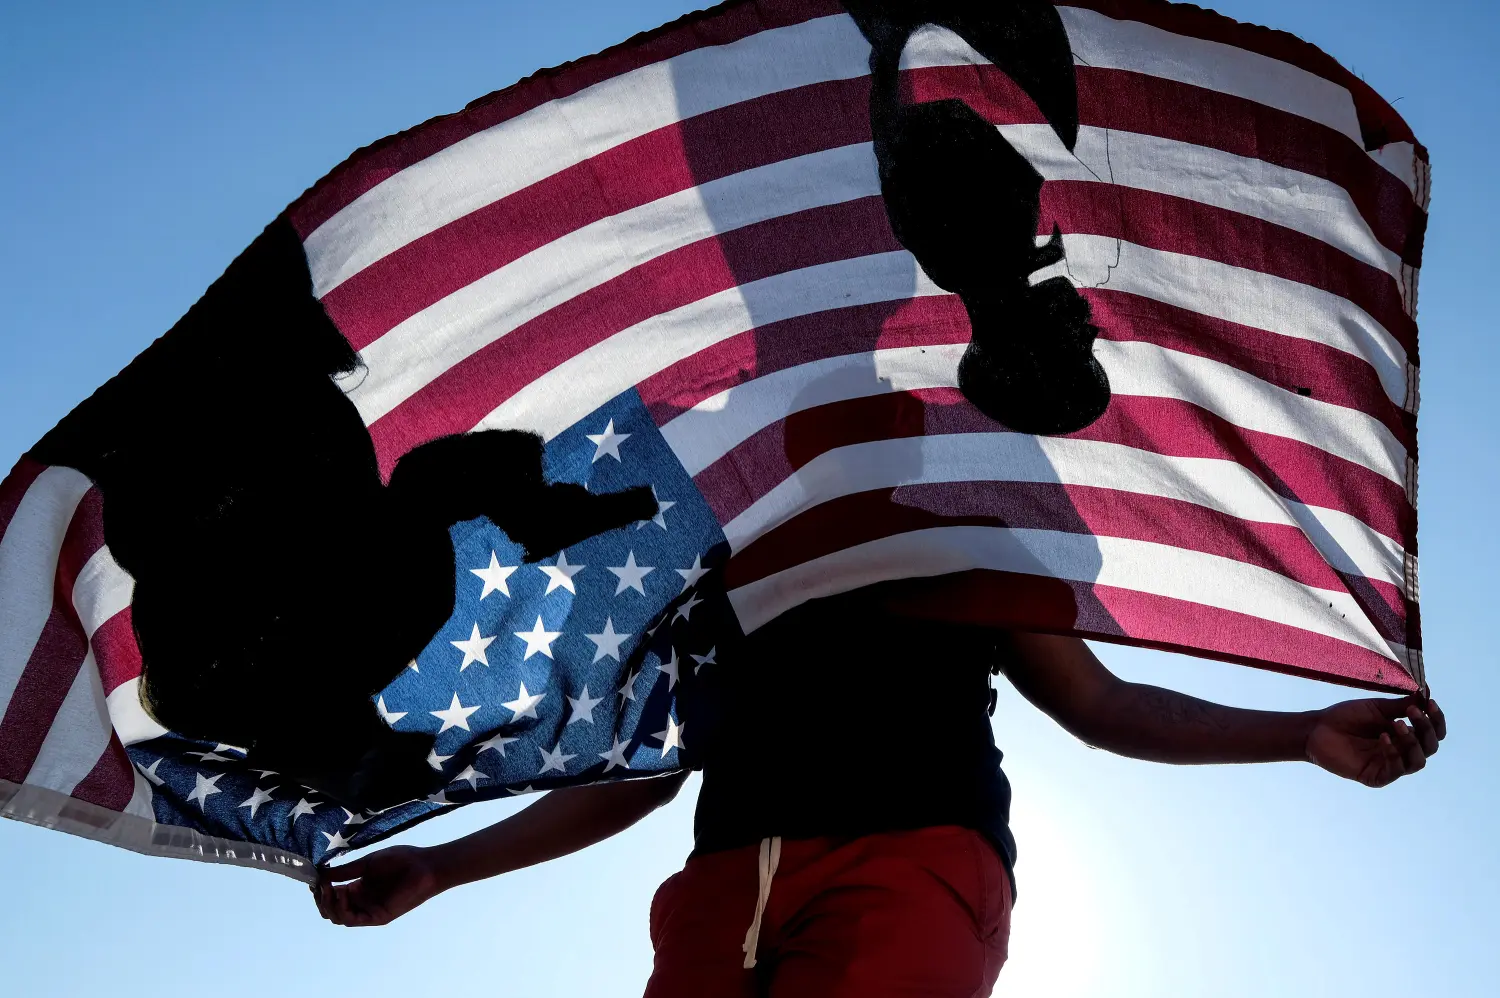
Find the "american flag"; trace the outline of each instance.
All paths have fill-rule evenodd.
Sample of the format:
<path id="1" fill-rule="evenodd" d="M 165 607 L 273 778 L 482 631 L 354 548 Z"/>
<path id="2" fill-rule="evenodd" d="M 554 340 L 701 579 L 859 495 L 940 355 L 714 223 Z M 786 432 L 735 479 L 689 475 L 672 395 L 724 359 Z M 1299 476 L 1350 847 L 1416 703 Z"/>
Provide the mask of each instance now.
<path id="1" fill-rule="evenodd" d="M 322 305 L 362 358 L 346 392 L 366 422 L 384 472 L 421 442 L 481 427 L 540 431 L 553 476 L 602 488 L 649 483 L 663 502 L 659 519 L 592 539 L 537 567 L 485 520 L 453 528 L 459 603 L 446 627 L 378 702 L 389 724 L 438 734 L 432 764 L 454 780 L 440 796 L 375 815 L 350 813 L 248 767 L 231 746 L 189 744 L 155 725 L 139 705 L 140 656 L 130 626 L 131 581 L 103 546 L 99 495 L 80 473 L 23 459 L 0 492 L 0 798 L 4 813 L 149 852 L 260 865 L 305 877 L 309 862 L 379 839 L 454 802 L 677 767 L 692 744 L 679 680 L 715 668 L 715 635 L 749 631 L 804 601 L 878 582 L 910 579 L 913 611 L 1179 651 L 1395 692 L 1423 686 L 1416 566 L 1417 279 L 1431 182 L 1426 152 L 1391 106 L 1324 53 L 1292 37 L 1159 0 L 1083 0 L 1057 5 L 1075 57 L 1081 130 L 1070 152 L 1017 85 L 948 29 L 919 29 L 901 56 L 906 100 L 960 99 L 993 123 L 1045 178 L 1039 242 L 1060 229 L 1067 259 L 1033 279 L 1066 274 L 1091 303 L 1114 398 L 1098 423 L 1063 437 L 1019 435 L 979 414 L 957 390 L 957 363 L 971 335 L 962 301 L 933 284 L 890 231 L 871 143 L 869 43 L 833 0 L 737 0 L 519 84 L 358 152 L 290 207 Z"/>

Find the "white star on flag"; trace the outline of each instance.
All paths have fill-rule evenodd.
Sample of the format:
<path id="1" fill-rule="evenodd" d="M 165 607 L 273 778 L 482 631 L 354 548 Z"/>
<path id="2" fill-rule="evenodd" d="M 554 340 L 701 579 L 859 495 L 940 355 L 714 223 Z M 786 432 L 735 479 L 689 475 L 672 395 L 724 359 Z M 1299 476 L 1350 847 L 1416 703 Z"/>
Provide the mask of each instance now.
<path id="1" fill-rule="evenodd" d="M 199 773 L 195 774 L 196 780 L 195 788 L 187 798 L 188 802 L 197 801 L 200 806 L 200 810 L 206 810 L 206 798 L 221 792 L 216 786 L 217 781 L 222 778 L 224 774 L 217 774 L 210 778 Z"/>
<path id="2" fill-rule="evenodd" d="M 616 693 L 624 699 L 632 701 L 636 700 L 636 696 L 634 687 L 640 671 L 632 671 L 627 676 L 623 684 Z"/>
<path id="3" fill-rule="evenodd" d="M 394 727 L 400 720 L 406 716 L 408 712 L 403 711 L 399 712 L 392 711 L 387 708 L 382 695 L 377 700 L 377 708 L 383 719 L 388 725 Z"/>
<path id="4" fill-rule="evenodd" d="M 544 763 L 538 774 L 538 776 L 554 769 L 560 772 L 566 773 L 566 763 L 577 757 L 572 754 L 566 754 L 562 751 L 559 743 L 550 754 L 546 749 L 539 748 Z"/>
<path id="5" fill-rule="evenodd" d="M 621 462 L 619 450 L 619 445 L 633 435 L 628 433 L 619 433 L 615 431 L 613 420 L 611 418 L 602 434 L 586 434 L 586 438 L 596 445 L 596 451 L 590 463 L 598 462 L 603 456 L 608 455 Z"/>
<path id="6" fill-rule="evenodd" d="M 573 711 L 567 722 L 568 726 L 578 721 L 584 721 L 593 724 L 592 711 L 603 699 L 590 698 L 587 685 L 582 688 L 581 697 L 576 699 L 571 697 L 566 697 Z"/>
<path id="7" fill-rule="evenodd" d="M 552 642 L 561 635 L 561 632 L 546 632 L 541 616 L 537 616 L 534 628 L 528 632 L 513 632 L 515 636 L 525 641 L 526 645 L 523 661 L 527 660 L 535 654 L 539 653 L 550 659 L 553 658 L 550 647 Z"/>
<path id="8" fill-rule="evenodd" d="M 709 650 L 707 654 L 701 656 L 695 654 L 691 656 L 697 664 L 694 670 L 695 675 L 699 673 L 704 665 L 717 664 L 715 660 L 716 652 L 716 646 Z"/>
<path id="9" fill-rule="evenodd" d="M 255 787 L 251 798 L 237 806 L 242 808 L 249 807 L 251 812 L 250 817 L 255 819 L 259 806 L 272 801 L 272 792 L 277 788 L 273 787 L 265 790 Z"/>
<path id="10" fill-rule="evenodd" d="M 633 550 L 628 552 L 625 565 L 617 567 L 605 567 L 619 578 L 615 595 L 620 595 L 628 589 L 633 589 L 645 596 L 643 581 L 645 576 L 656 569 L 652 567 L 637 566 Z"/>
<path id="11" fill-rule="evenodd" d="M 701 562 L 701 555 L 695 557 L 693 565 L 687 569 L 675 569 L 674 571 L 683 577 L 684 581 L 683 592 L 697 584 L 700 579 L 707 574 L 709 570 L 702 567 Z"/>
<path id="12" fill-rule="evenodd" d="M 517 699 L 502 704 L 503 707 L 513 712 L 513 721 L 523 717 L 538 718 L 535 707 L 544 699 L 546 693 L 530 695 L 523 681 L 519 688 L 519 695 Z"/>
<path id="13" fill-rule="evenodd" d="M 674 618 L 674 624 L 676 620 L 686 620 L 690 621 L 690 612 L 697 606 L 704 602 L 694 594 L 684 603 L 679 607 Z"/>
<path id="14" fill-rule="evenodd" d="M 548 595 L 559 587 L 577 595 L 573 577 L 584 569 L 586 565 L 570 565 L 566 560 L 565 552 L 559 552 L 556 564 L 551 566 L 545 565 L 536 566 L 550 579 L 543 595 Z"/>
<path id="15" fill-rule="evenodd" d="M 194 756 L 203 762 L 226 761 L 235 761 L 232 758 L 220 755 L 213 751 L 208 752 L 185 752 L 184 755 Z"/>
<path id="16" fill-rule="evenodd" d="M 483 580 L 483 590 L 480 597 L 481 602 L 492 593 L 498 591 L 507 597 L 511 595 L 508 588 L 508 577 L 517 570 L 518 566 L 500 566 L 496 552 L 492 550 L 490 562 L 487 568 L 471 569 L 471 573 Z"/>
<path id="17" fill-rule="evenodd" d="M 477 790 L 477 782 L 482 779 L 487 780 L 491 778 L 488 775 L 470 765 L 454 777 L 451 782 L 455 783 L 460 782 L 468 782 L 472 789 Z"/>
<path id="18" fill-rule="evenodd" d="M 673 689 L 679 680 L 678 661 L 675 646 L 671 651 L 670 661 L 660 662 L 658 666 L 659 670 L 664 673 L 669 677 L 669 691 Z"/>
<path id="19" fill-rule="evenodd" d="M 331 853 L 335 851 L 347 850 L 350 846 L 350 842 L 343 838 L 341 830 L 334 833 L 330 833 L 325 831 L 320 832 L 329 840 L 324 853 Z"/>
<path id="20" fill-rule="evenodd" d="M 460 672 L 464 671 L 468 666 L 476 662 L 489 666 L 486 654 L 487 647 L 495 640 L 495 636 L 482 637 L 477 622 L 472 629 L 471 637 L 462 641 L 449 641 L 452 645 L 463 653 L 463 660 L 460 666 Z"/>
<path id="21" fill-rule="evenodd" d="M 465 732 L 469 730 L 468 717 L 480 709 L 479 705 L 471 707 L 464 707 L 459 700 L 458 694 L 454 692 L 449 709 L 428 712 L 443 722 L 439 735 L 454 727 L 462 728 Z"/>
<path id="22" fill-rule="evenodd" d="M 159 758 L 148 767 L 144 767 L 137 765 L 137 769 L 145 776 L 152 785 L 157 786 L 162 786 L 165 780 L 157 774 L 157 768 L 163 759 Z"/>
<path id="23" fill-rule="evenodd" d="M 452 806 L 452 802 L 447 799 L 445 788 L 426 798 L 425 801 L 431 803 L 441 806 Z"/>
<path id="24" fill-rule="evenodd" d="M 506 756 L 505 746 L 519 739 L 515 737 L 508 737 L 498 733 L 492 737 L 478 744 L 475 755 L 491 750 L 498 752 L 502 757 Z M 510 705 L 516 701 L 501 705 L 511 709 L 515 709 Z M 531 716 L 535 716 L 534 712 Z"/>
<path id="25" fill-rule="evenodd" d="M 451 755 L 440 755 L 434 747 L 429 753 L 426 759 L 429 766 L 436 771 L 441 772 L 443 765 L 454 757 Z"/>
<path id="26" fill-rule="evenodd" d="M 657 499 L 658 511 L 651 519 L 640 521 L 636 529 L 642 529 L 649 523 L 654 523 L 664 530 L 668 529 L 664 517 L 665 513 L 676 505 L 676 501 L 662 500 L 656 493 L 655 487 L 652 486 L 653 496 Z"/>
<path id="27" fill-rule="evenodd" d="M 663 742 L 662 757 L 664 758 L 668 752 L 674 748 L 683 749 L 682 733 L 686 724 L 678 724 L 669 715 L 667 729 L 652 736 Z"/>
<path id="28" fill-rule="evenodd" d="M 602 633 L 595 634 L 584 635 L 596 644 L 596 651 L 592 661 L 596 663 L 607 657 L 620 661 L 620 646 L 623 641 L 631 637 L 630 633 L 619 634 L 614 631 L 611 618 L 607 617 Z"/>
<path id="29" fill-rule="evenodd" d="M 346 808 L 341 808 L 346 815 L 345 825 L 359 826 L 367 822 L 368 818 L 362 814 L 357 814 Z"/>
<path id="30" fill-rule="evenodd" d="M 624 752 L 629 742 L 616 740 L 610 750 L 598 754 L 600 758 L 606 760 L 608 764 L 604 772 L 608 772 L 617 767 L 630 768 Z"/>
<path id="31" fill-rule="evenodd" d="M 301 798 L 290 813 L 290 821 L 294 824 L 300 816 L 313 814 L 319 803 L 311 803 L 305 798 Z"/>

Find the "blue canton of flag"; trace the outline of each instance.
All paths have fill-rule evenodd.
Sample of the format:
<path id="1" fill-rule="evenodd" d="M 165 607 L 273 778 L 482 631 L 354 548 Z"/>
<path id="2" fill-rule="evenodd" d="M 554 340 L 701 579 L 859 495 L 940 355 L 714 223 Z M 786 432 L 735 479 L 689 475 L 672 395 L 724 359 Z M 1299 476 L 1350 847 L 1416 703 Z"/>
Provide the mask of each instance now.
<path id="1" fill-rule="evenodd" d="M 131 747 L 129 755 L 153 785 L 156 821 L 222 838 L 263 843 L 321 863 L 346 849 L 369 845 L 449 806 L 523 793 L 673 771 L 689 765 L 686 725 L 678 702 L 685 683 L 715 666 L 721 628 L 739 634 L 717 573 L 729 551 L 717 521 L 632 389 L 607 403 L 546 445 L 547 474 L 552 481 L 579 483 L 602 493 L 648 484 L 660 507 L 656 517 L 587 540 L 538 563 L 525 564 L 520 547 L 484 517 L 452 527 L 458 595 L 452 616 L 420 654 L 376 699 L 381 716 L 397 731 L 430 732 L 436 739 L 427 763 L 450 779 L 436 795 L 377 813 L 354 813 L 271 771 L 248 768 L 242 750 L 169 735 Z M 307 725 L 317 726 L 317 704 L 307 704 Z"/>

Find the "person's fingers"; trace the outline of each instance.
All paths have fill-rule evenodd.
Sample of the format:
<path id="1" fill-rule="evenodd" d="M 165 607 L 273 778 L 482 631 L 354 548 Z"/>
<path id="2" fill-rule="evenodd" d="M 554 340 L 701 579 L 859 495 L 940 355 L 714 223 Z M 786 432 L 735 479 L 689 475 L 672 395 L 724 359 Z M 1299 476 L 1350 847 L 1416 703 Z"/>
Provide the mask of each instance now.
<path id="1" fill-rule="evenodd" d="M 326 879 L 330 883 L 343 883 L 361 878 L 366 875 L 369 857 L 365 857 L 336 867 L 323 867 L 322 872 L 322 879 Z"/>
<path id="2" fill-rule="evenodd" d="M 1434 700 L 1429 700 L 1426 706 L 1427 714 L 1432 721 L 1439 741 L 1445 739 L 1447 732 L 1447 725 L 1445 716 Z"/>
<path id="3" fill-rule="evenodd" d="M 1374 699 L 1367 702 L 1372 704 L 1382 717 L 1389 721 L 1393 721 L 1406 715 L 1408 708 L 1416 704 L 1416 698 L 1408 696 L 1394 699 Z"/>
<path id="4" fill-rule="evenodd" d="M 321 917 L 328 918 L 328 912 L 325 903 L 321 882 L 309 884 L 311 894 L 315 904 Z"/>
<path id="5" fill-rule="evenodd" d="M 335 914 L 335 920 L 341 925 L 352 925 L 360 912 L 356 889 L 345 886 L 334 889 L 332 908 Z"/>
<path id="6" fill-rule="evenodd" d="M 334 920 L 335 912 L 333 902 L 335 887 L 325 879 L 321 875 L 314 891 L 320 913 L 329 920 Z"/>
<path id="7" fill-rule="evenodd" d="M 1366 767 L 1367 776 L 1363 781 L 1367 786 L 1378 789 L 1388 785 L 1403 775 L 1404 768 L 1401 755 L 1389 733 L 1382 733 L 1378 739 L 1376 756 Z"/>
<path id="8" fill-rule="evenodd" d="M 1395 744 L 1400 751 L 1405 773 L 1415 773 L 1426 766 L 1426 755 L 1414 731 L 1410 725 L 1398 721 L 1393 724 Z"/>
<path id="9" fill-rule="evenodd" d="M 352 927 L 357 927 L 382 924 L 389 920 L 384 903 L 367 892 L 360 889 L 358 884 L 351 887 L 341 889 L 341 896 L 343 900 L 341 911 L 341 924 Z"/>
<path id="10" fill-rule="evenodd" d="M 1407 717 L 1425 754 L 1429 757 L 1439 751 L 1439 741 L 1434 724 L 1428 715 L 1415 705 L 1408 709 Z"/>

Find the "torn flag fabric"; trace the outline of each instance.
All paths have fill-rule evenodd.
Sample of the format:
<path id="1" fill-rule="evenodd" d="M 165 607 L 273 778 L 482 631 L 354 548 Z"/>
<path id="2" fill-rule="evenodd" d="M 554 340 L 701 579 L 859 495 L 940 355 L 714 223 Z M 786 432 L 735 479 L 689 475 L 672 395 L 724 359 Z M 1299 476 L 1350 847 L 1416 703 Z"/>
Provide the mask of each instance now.
<path id="1" fill-rule="evenodd" d="M 0 485 L 0 807 L 3 813 L 146 852 L 260 866 L 307 879 L 313 864 L 467 801 L 691 767 L 695 698 L 747 633 L 804 601 L 876 583 L 900 583 L 913 613 L 1156 647 L 1394 692 L 1423 686 L 1416 571 L 1417 282 L 1431 181 L 1426 152 L 1391 106 L 1322 52 L 1292 37 L 1159 0 L 1043 2 L 736 0 L 521 83 L 359 151 L 287 208 L 176 326 L 37 444 Z"/>

